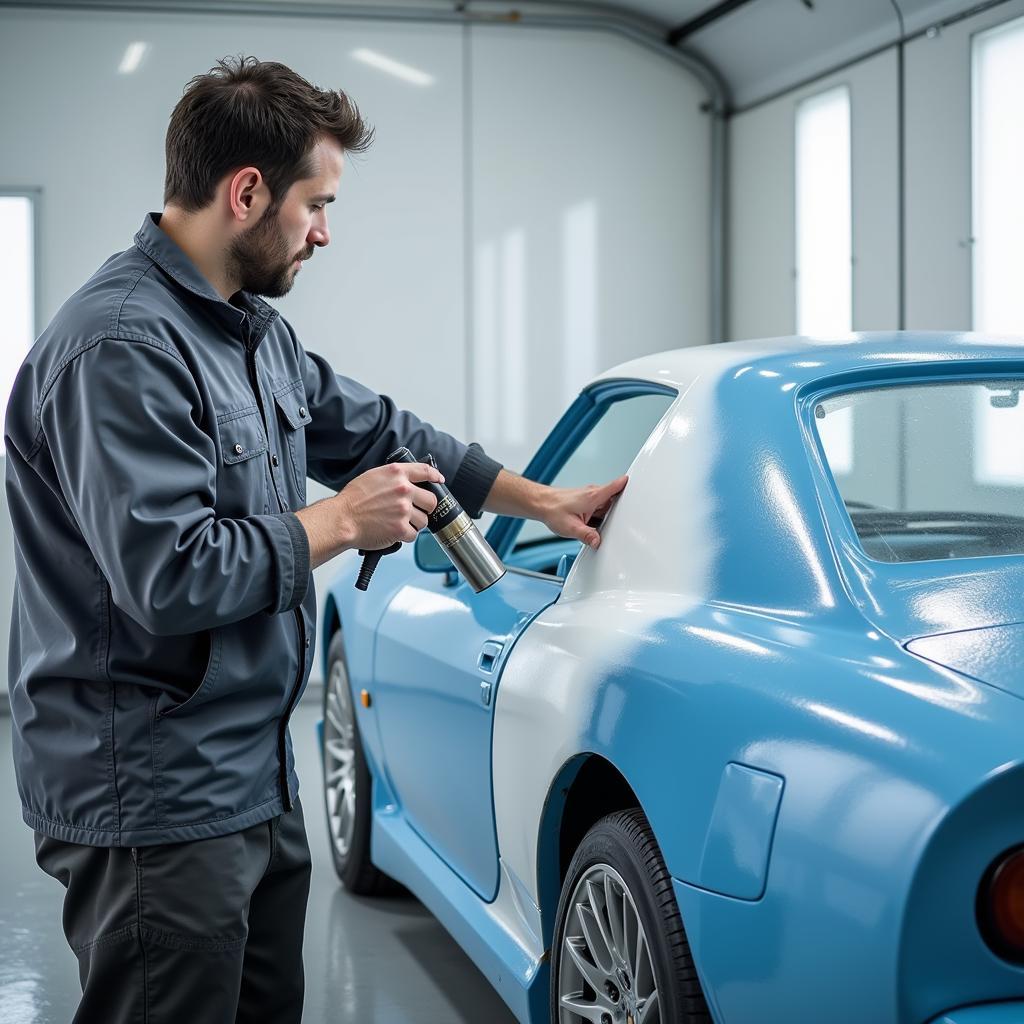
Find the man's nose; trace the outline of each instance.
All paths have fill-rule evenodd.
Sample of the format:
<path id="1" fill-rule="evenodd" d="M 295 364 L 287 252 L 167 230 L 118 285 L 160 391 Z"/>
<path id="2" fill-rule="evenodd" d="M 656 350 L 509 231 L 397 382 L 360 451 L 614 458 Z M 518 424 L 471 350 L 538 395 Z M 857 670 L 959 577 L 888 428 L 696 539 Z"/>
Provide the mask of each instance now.
<path id="1" fill-rule="evenodd" d="M 313 226 L 307 236 L 307 242 L 312 245 L 321 246 L 325 246 L 329 244 L 330 240 L 330 233 L 326 222 Z"/>

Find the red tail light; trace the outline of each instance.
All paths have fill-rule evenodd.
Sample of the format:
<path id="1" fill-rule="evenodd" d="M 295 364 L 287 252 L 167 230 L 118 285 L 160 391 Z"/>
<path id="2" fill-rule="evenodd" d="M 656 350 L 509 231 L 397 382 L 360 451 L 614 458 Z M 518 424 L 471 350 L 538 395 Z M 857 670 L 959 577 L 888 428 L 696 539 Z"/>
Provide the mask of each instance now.
<path id="1" fill-rule="evenodd" d="M 978 890 L 977 915 L 980 930 L 987 943 L 998 956 L 1015 963 L 1024 963 L 1024 845 L 1007 851 L 995 859 L 984 875 Z"/>

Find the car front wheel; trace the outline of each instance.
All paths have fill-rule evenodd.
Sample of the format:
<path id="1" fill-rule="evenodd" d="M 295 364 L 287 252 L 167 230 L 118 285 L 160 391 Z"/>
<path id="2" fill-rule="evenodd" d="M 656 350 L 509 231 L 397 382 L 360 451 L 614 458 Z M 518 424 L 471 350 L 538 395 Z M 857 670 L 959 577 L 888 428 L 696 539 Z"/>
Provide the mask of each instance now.
<path id="1" fill-rule="evenodd" d="M 558 907 L 552 961 L 550 1004 L 552 1024 L 709 1024 L 712 1020 L 700 987 L 668 873 L 648 821 L 639 807 L 605 816 L 589 830 L 574 855 L 565 878 Z"/>
<path id="2" fill-rule="evenodd" d="M 394 887 L 393 881 L 371 863 L 370 851 L 372 779 L 365 759 L 350 686 L 342 632 L 338 630 L 332 637 L 328 650 L 328 674 L 323 695 L 323 782 L 328 831 L 333 864 L 341 881 L 349 891 L 362 895 L 380 894 Z"/>

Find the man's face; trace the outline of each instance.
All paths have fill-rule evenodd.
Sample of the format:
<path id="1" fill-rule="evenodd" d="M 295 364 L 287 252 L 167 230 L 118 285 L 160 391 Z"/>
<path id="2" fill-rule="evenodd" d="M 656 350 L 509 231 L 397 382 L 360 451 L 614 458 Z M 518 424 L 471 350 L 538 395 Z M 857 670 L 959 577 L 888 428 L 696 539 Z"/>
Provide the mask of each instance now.
<path id="1" fill-rule="evenodd" d="M 334 140 L 324 139 L 317 143 L 311 155 L 312 175 L 295 182 L 280 203 L 268 207 L 258 222 L 234 239 L 227 253 L 233 275 L 243 290 L 270 298 L 282 297 L 291 289 L 302 262 L 311 256 L 315 246 L 325 246 L 331 241 L 327 223 L 326 205 L 334 200 L 343 167 L 343 151 Z"/>

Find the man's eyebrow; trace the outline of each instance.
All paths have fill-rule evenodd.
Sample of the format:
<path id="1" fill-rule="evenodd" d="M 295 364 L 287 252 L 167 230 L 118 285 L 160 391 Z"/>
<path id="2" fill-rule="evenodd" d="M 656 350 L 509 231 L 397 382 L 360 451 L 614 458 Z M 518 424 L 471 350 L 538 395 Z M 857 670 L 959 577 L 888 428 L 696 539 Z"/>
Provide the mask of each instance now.
<path id="1" fill-rule="evenodd" d="M 334 202 L 336 198 L 334 194 L 325 193 L 313 196 L 310 200 L 312 202 L 324 202 L 329 203 Z"/>

